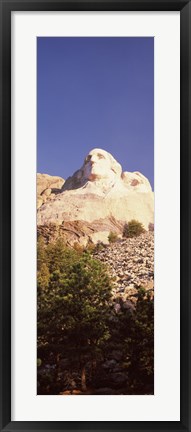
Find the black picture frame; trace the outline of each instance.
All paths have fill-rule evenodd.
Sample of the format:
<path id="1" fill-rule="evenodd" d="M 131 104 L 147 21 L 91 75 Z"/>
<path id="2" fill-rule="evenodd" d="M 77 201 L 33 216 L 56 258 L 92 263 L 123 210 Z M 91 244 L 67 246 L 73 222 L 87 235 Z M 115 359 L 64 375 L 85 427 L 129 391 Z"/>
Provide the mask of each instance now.
<path id="1" fill-rule="evenodd" d="M 59 430 L 68 431 L 118 431 L 122 430 L 133 431 L 191 431 L 191 408 L 190 401 L 191 380 L 190 353 L 191 349 L 190 338 L 190 321 L 191 310 L 190 303 L 190 272 L 189 265 L 191 241 L 190 219 L 191 221 L 190 209 L 191 163 L 191 150 L 190 146 L 191 128 L 190 114 L 191 92 L 191 2 L 186 0 L 122 0 L 118 1 L 114 0 L 95 1 L 87 0 L 80 1 L 50 0 L 0 0 L 0 23 L 1 35 L 0 56 L 0 117 L 1 121 L 0 134 L 0 171 L 1 175 L 0 190 L 0 273 L 1 280 L 0 287 L 0 306 L 1 310 L 0 331 L 1 336 L 0 341 L 0 431 L 55 431 Z M 82 10 L 101 11 L 124 11 L 128 10 L 139 11 L 180 11 L 181 65 L 181 137 L 180 155 L 181 181 L 180 187 L 181 193 L 180 201 L 181 205 L 181 260 L 180 264 L 181 272 L 181 299 L 180 303 L 181 321 L 181 385 L 180 389 L 181 411 L 180 422 L 167 422 L 163 421 L 149 422 L 136 421 L 132 422 L 115 422 L 111 421 L 105 422 L 83 422 L 11 421 L 11 11 L 62 11 L 66 10 L 78 11 Z"/>

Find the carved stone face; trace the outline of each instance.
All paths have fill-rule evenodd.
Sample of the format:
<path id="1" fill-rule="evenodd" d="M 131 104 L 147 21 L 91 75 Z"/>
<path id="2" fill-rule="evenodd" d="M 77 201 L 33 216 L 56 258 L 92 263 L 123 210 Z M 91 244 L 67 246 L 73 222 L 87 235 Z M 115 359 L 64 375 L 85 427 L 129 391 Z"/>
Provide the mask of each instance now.
<path id="1" fill-rule="evenodd" d="M 84 162 L 83 169 L 83 173 L 85 177 L 86 178 L 91 181 L 97 180 L 104 179 L 112 180 L 115 177 L 119 177 L 121 174 L 122 170 L 120 164 L 107 152 L 103 150 L 99 149 L 94 149 L 89 153 Z"/>

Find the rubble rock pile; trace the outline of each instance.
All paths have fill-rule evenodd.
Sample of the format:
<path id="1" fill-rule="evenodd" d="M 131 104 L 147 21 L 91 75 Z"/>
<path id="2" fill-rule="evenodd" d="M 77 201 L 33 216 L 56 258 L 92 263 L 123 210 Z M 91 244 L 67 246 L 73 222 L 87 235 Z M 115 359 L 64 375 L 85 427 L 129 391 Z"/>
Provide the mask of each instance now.
<path id="1" fill-rule="evenodd" d="M 123 302 L 129 299 L 133 300 L 133 297 L 136 298 L 137 292 L 137 288 L 140 287 L 153 291 L 154 285 L 154 232 L 146 232 L 138 237 L 137 237 L 120 240 L 107 246 L 98 247 L 94 254 L 94 258 L 98 259 L 106 264 L 112 277 L 114 278 L 114 282 L 113 295 L 115 299 L 122 299 Z"/>

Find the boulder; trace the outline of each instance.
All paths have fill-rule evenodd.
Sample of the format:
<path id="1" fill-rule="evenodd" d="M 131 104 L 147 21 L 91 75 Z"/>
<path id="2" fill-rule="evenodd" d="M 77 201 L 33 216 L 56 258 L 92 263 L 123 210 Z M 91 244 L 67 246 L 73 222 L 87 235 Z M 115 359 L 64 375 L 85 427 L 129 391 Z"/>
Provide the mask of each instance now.
<path id="1" fill-rule="evenodd" d="M 51 196 L 55 196 L 55 193 L 57 193 L 61 191 L 62 187 L 64 184 L 64 179 L 60 177 L 56 176 L 51 176 L 47 174 L 45 174 L 37 173 L 37 210 L 41 207 L 43 203 L 47 201 L 47 198 Z"/>

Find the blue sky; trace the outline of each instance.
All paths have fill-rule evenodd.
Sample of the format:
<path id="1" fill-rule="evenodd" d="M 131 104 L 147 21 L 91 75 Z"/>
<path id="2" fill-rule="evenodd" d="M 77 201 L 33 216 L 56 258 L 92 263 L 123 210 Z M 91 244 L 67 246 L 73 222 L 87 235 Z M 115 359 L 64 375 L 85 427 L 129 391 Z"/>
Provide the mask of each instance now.
<path id="1" fill-rule="evenodd" d="M 101 148 L 111 153 L 121 164 L 124 171 L 141 171 L 150 181 L 153 188 L 154 180 L 154 38 L 149 38 L 111 37 L 97 38 L 39 37 L 37 41 L 37 161 L 37 172 L 60 176 L 66 179 L 82 166 L 85 157 L 92 148 Z"/>

